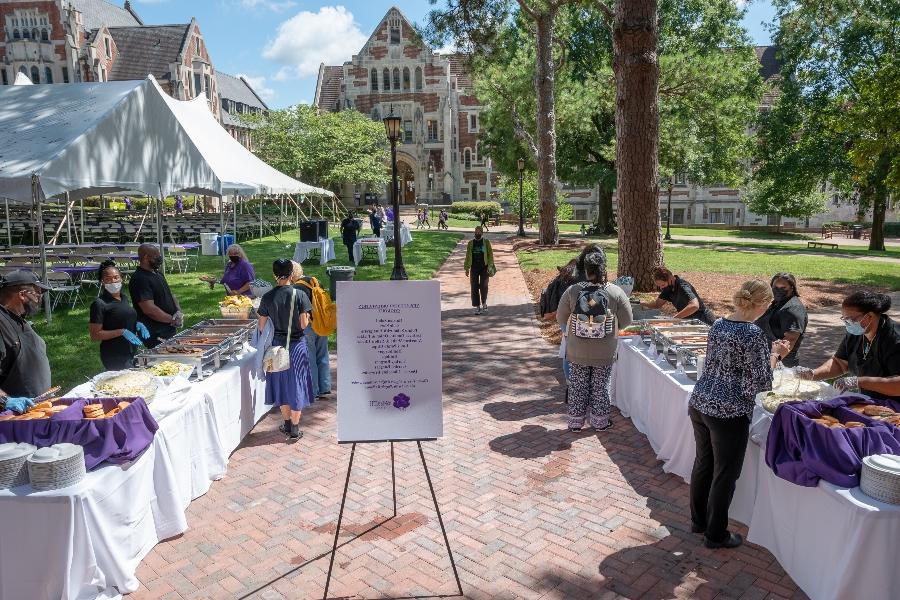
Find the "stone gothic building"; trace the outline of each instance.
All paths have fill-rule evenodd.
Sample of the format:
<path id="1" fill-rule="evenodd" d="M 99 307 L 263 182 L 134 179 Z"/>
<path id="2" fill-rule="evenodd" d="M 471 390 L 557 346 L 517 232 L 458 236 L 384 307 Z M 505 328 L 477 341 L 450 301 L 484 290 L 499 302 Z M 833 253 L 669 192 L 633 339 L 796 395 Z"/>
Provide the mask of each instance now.
<path id="1" fill-rule="evenodd" d="M 466 73 L 462 55 L 438 55 L 422 41 L 411 24 L 397 8 L 391 8 L 359 52 L 341 66 L 320 65 L 313 105 L 327 111 L 356 110 L 378 121 L 392 111 L 402 117 L 403 134 L 397 150 L 401 204 L 411 204 L 417 202 L 448 203 L 452 200 L 487 200 L 497 195 L 498 172 L 492 171 L 490 161 L 479 152 L 480 111 L 482 107 L 474 94 L 472 83 Z M 367 190 L 348 182 L 340 195 L 347 205 L 361 201 L 368 194 L 383 200 L 389 197 L 387 189 Z"/>

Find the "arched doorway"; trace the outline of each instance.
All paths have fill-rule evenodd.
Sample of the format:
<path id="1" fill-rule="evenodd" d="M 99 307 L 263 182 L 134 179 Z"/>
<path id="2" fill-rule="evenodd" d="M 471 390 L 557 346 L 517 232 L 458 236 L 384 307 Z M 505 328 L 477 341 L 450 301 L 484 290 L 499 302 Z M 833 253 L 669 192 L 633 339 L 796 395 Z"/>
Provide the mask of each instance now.
<path id="1" fill-rule="evenodd" d="M 415 179 L 415 174 L 412 167 L 407 162 L 398 160 L 397 166 L 398 174 L 399 199 L 401 204 L 414 204 L 416 200 Z"/>

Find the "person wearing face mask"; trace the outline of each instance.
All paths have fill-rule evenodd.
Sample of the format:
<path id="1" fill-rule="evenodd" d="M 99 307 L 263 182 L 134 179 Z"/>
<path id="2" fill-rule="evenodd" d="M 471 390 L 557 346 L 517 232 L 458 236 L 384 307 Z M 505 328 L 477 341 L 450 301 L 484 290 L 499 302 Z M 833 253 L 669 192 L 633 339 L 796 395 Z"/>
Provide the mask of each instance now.
<path id="1" fill-rule="evenodd" d="M 653 269 L 652 276 L 655 284 L 660 292 L 657 299 L 649 303 L 641 303 L 642 308 L 653 309 L 658 309 L 668 302 L 672 303 L 677 311 L 674 317 L 685 319 L 697 319 L 709 325 L 713 324 L 715 317 L 711 311 L 706 307 L 693 286 L 685 280 L 674 274 L 668 268 L 659 266 Z"/>
<path id="2" fill-rule="evenodd" d="M 756 393 L 771 389 L 773 369 L 779 356 L 787 355 L 787 345 L 781 341 L 771 344 L 755 322 L 766 312 L 773 298 L 771 287 L 763 281 L 753 280 L 744 283 L 734 295 L 735 310 L 731 315 L 717 320 L 709 331 L 705 367 L 689 399 L 689 415 L 694 431 L 696 455 L 690 480 L 692 532 L 704 534 L 706 548 L 733 548 L 742 544 L 742 536 L 728 531 L 728 511 L 742 467 L 749 436 L 750 418 L 753 412 Z"/>
<path id="3" fill-rule="evenodd" d="M 149 330 L 149 338 L 144 342 L 146 347 L 153 348 L 176 333 L 178 327 L 183 325 L 183 316 L 179 303 L 172 293 L 164 276 L 160 271 L 163 261 L 158 247 L 154 244 L 143 244 L 138 248 L 139 266 L 132 275 L 129 282 L 129 292 L 137 314 L 137 319 Z"/>
<path id="4" fill-rule="evenodd" d="M 102 285 L 101 293 L 90 306 L 89 333 L 91 341 L 99 341 L 101 361 L 107 370 L 122 370 L 132 367 L 137 349 L 143 345 L 141 339 L 149 338 L 149 332 L 143 324 L 137 321 L 137 313 L 131 305 L 127 296 L 122 293 L 122 276 L 114 261 L 103 261 L 98 270 L 98 277 Z"/>
<path id="5" fill-rule="evenodd" d="M 807 312 L 799 297 L 796 279 L 791 273 L 778 273 L 770 280 L 774 298 L 766 313 L 756 323 L 766 334 L 770 341 L 785 340 L 790 348 L 790 353 L 781 360 L 785 367 L 795 367 L 799 365 L 799 350 L 808 321 Z"/>
<path id="6" fill-rule="evenodd" d="M 805 379 L 820 380 L 835 378 L 834 387 L 840 391 L 860 391 L 864 394 L 876 398 L 900 398 L 900 386 L 897 381 L 900 376 L 900 323 L 895 322 L 886 313 L 891 309 L 891 297 L 885 294 L 868 291 L 861 291 L 852 294 L 844 299 L 841 309 L 843 322 L 846 333 L 835 354 L 816 369 L 798 368 L 800 376 Z"/>
<path id="7" fill-rule="evenodd" d="M 229 261 L 225 267 L 223 276 L 218 280 L 209 276 L 203 276 L 199 279 L 208 283 L 212 290 L 217 282 L 224 285 L 227 295 L 251 295 L 251 285 L 256 278 L 254 269 L 240 245 L 232 244 L 227 248 L 226 253 Z"/>
<path id="8" fill-rule="evenodd" d="M 37 313 L 40 308 L 42 294 L 48 289 L 35 274 L 29 271 L 17 270 L 0 278 L 0 412 L 7 409 L 19 414 L 34 404 L 31 399 L 47 391 L 51 386 L 51 370 L 44 340 L 36 333 L 26 318 Z"/>
<path id="9" fill-rule="evenodd" d="M 483 230 L 482 226 L 476 226 L 474 232 L 474 239 L 468 242 L 464 267 L 466 276 L 470 278 L 471 301 L 477 315 L 488 311 L 486 301 L 488 293 L 489 279 L 496 271 L 493 258 L 492 246 L 489 240 L 483 238 Z"/>

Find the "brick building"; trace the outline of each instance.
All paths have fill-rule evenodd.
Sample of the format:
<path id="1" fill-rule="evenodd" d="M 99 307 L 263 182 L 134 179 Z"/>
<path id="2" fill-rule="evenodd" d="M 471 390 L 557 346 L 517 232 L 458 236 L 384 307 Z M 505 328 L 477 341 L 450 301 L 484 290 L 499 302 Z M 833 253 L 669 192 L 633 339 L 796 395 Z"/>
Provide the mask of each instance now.
<path id="1" fill-rule="evenodd" d="M 251 133 L 253 129 L 241 121 L 241 116 L 260 113 L 268 110 L 268 106 L 256 93 L 244 77 L 228 75 L 220 71 L 216 75 L 218 90 L 221 101 L 221 119 L 223 127 L 237 140 L 249 150 L 252 150 Z"/>
<path id="2" fill-rule="evenodd" d="M 480 112 L 482 107 L 474 93 L 472 83 L 466 73 L 462 55 L 438 55 L 422 41 L 411 24 L 397 8 L 391 7 L 361 50 L 341 66 L 320 65 L 313 105 L 327 111 L 356 110 L 378 121 L 392 111 L 403 119 L 403 136 L 397 151 L 401 203 L 427 202 L 438 203 L 454 200 L 489 199 L 497 194 L 498 173 L 491 170 L 490 161 L 479 152 Z M 381 199 L 387 197 L 387 190 L 367 190 L 349 181 L 339 195 L 347 201 L 370 192 Z"/>

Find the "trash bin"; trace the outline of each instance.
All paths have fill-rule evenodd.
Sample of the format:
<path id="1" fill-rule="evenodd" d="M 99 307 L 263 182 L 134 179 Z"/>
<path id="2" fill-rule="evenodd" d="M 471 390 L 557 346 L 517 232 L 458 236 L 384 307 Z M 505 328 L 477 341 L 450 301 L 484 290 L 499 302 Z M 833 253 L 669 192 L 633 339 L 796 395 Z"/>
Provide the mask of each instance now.
<path id="1" fill-rule="evenodd" d="M 329 267 L 327 271 L 330 280 L 329 289 L 332 300 L 336 302 L 336 282 L 341 281 L 353 281 L 355 274 L 355 268 L 348 266 L 336 266 L 334 267 Z"/>
<path id="2" fill-rule="evenodd" d="M 863 226 L 859 225 L 855 225 L 851 227 L 852 239 L 861 239 L 863 230 Z"/>
<path id="3" fill-rule="evenodd" d="M 217 255 L 217 242 L 218 234 L 214 233 L 200 233 L 201 255 L 212 256 Z"/>
<path id="4" fill-rule="evenodd" d="M 217 255 L 224 255 L 230 245 L 234 244 L 235 240 L 234 236 L 231 234 L 226 234 L 223 236 L 217 236 Z"/>

